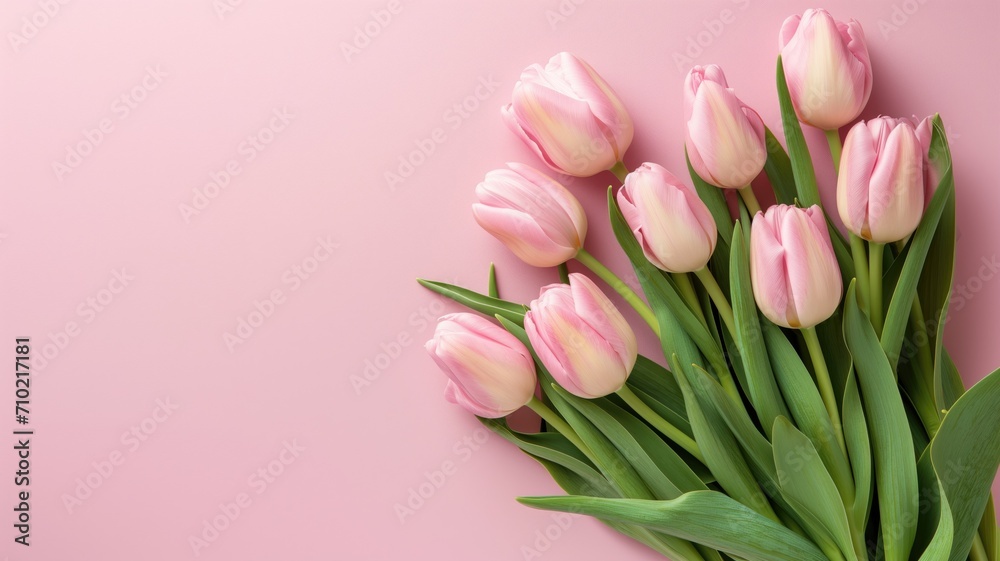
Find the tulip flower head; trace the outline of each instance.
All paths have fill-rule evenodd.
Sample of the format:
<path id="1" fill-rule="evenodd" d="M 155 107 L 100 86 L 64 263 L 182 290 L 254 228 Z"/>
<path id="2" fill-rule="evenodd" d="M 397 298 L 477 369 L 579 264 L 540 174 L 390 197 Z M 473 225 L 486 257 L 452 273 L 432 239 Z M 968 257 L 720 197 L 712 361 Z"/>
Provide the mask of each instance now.
<path id="1" fill-rule="evenodd" d="M 913 233 L 921 219 L 925 200 L 925 150 L 911 120 L 881 117 L 854 125 L 846 136 L 838 180 L 837 196 L 839 213 L 847 229 L 866 240 L 882 243 L 899 241 Z"/>
<path id="2" fill-rule="evenodd" d="M 484 229 L 503 243 L 516 255 L 528 264 L 539 267 L 556 266 L 574 257 L 582 247 L 587 231 L 587 219 L 581 204 L 565 187 L 539 171 L 523 164 L 509 163 L 508 168 L 488 172 L 485 180 L 476 187 L 476 194 L 479 202 L 473 205 L 473 213 L 476 220 Z"/>
<path id="3" fill-rule="evenodd" d="M 554 171 L 572 176 L 587 177 L 609 169 L 622 160 L 633 138 L 633 123 L 622 102 L 607 82 L 587 63 L 574 55 L 563 52 L 552 57 L 544 67 L 535 63 L 524 70 L 514 88 L 511 103 L 501 109 L 501 113 L 508 127 L 518 136 Z"/>
<path id="4" fill-rule="evenodd" d="M 838 307 L 843 289 L 841 275 L 830 239 L 825 217 L 820 207 L 815 205 L 807 209 L 784 205 L 777 205 L 755 215 L 752 224 L 750 246 L 750 261 L 752 286 L 756 302 L 766 317 L 776 324 L 788 328 L 810 328 L 829 318 Z"/>
<path id="5" fill-rule="evenodd" d="M 440 319 L 433 338 L 426 343 L 425 347 L 433 359 L 449 378 L 445 393 L 448 401 L 459 405 L 478 416 L 488 418 L 505 417 L 528 403 L 534 395 L 537 382 L 533 359 L 527 348 L 513 335 L 482 317 L 471 313 L 458 313 L 444 316 Z"/>
<path id="6" fill-rule="evenodd" d="M 809 9 L 801 16 L 790 16 L 784 23 L 779 34 L 779 44 L 785 76 L 791 100 L 800 121 L 824 130 L 836 130 L 858 117 L 868 101 L 872 88 L 872 70 L 864 32 L 856 19 L 846 23 L 837 21 L 824 9 Z"/>
<path id="7" fill-rule="evenodd" d="M 717 64 L 704 67 L 696 66 L 689 71 L 684 83 L 684 105 L 686 128 L 686 146 L 691 165 L 702 179 L 718 187 L 731 188 L 744 188 L 762 171 L 766 158 L 765 135 L 764 123 L 756 112 L 741 101 L 729 87 L 723 72 Z"/>
<path id="8" fill-rule="evenodd" d="M 693 272 L 705 267 L 715 248 L 717 237 L 717 228 L 710 211 L 694 190 L 661 166 L 654 163 L 645 163 L 626 177 L 623 188 L 617 194 L 620 208 L 648 260 L 662 270 L 678 273 Z"/>
<path id="9" fill-rule="evenodd" d="M 607 297 L 590 279 L 581 274 L 574 273 L 569 276 L 570 284 L 553 284 L 542 288 L 539 298 L 530 303 L 530 309 L 525 316 L 524 326 L 531 344 L 541 361 L 559 384 L 568 391 L 578 396 L 590 399 L 605 396 L 622 388 L 637 359 L 637 342 L 633 331 L 624 318 Z"/>

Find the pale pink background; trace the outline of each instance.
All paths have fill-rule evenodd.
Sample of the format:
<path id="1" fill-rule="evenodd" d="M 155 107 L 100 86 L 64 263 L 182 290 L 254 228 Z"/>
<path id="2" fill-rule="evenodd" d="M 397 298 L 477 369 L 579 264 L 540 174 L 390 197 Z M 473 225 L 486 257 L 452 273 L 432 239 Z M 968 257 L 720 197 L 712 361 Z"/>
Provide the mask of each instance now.
<path id="1" fill-rule="evenodd" d="M 520 507 L 513 497 L 559 491 L 540 467 L 495 436 L 478 445 L 479 423 L 441 398 L 444 380 L 419 347 L 432 331 L 427 318 L 451 309 L 412 282 L 419 275 L 484 289 L 488 263 L 496 261 L 505 297 L 526 301 L 557 275 L 525 266 L 476 226 L 469 211 L 473 188 L 486 171 L 511 160 L 540 164 L 501 124 L 498 113 L 522 67 L 565 49 L 586 57 L 617 89 L 639 124 L 627 164 L 654 160 L 682 173 L 681 85 L 683 74 L 672 57 L 700 38 L 705 45 L 692 62 L 722 64 L 741 97 L 779 131 L 773 75 L 777 32 L 784 17 L 811 4 L 752 0 L 702 2 L 527 0 L 473 4 L 458 1 L 408 2 L 350 62 L 341 49 L 388 2 L 244 1 L 220 19 L 211 0 L 72 1 L 15 51 L 9 40 L 41 8 L 38 0 L 5 0 L 0 11 L 0 193 L 0 356 L 10 364 L 15 336 L 31 335 L 36 354 L 72 320 L 81 328 L 32 378 L 32 548 L 13 546 L 13 382 L 8 372 L 0 396 L 4 437 L 0 446 L 0 554 L 15 560 L 173 560 L 195 558 L 189 539 L 242 492 L 252 501 L 199 558 L 254 560 L 523 559 L 529 547 L 551 560 L 656 557 L 586 518 L 561 529 L 550 514 Z M 860 19 L 869 36 L 876 88 L 865 115 L 943 113 L 955 155 L 960 235 L 956 281 L 966 283 L 1000 250 L 997 178 L 997 2 L 826 2 L 836 17 Z M 946 341 L 970 384 L 1000 364 L 996 335 L 1000 283 L 988 279 L 953 317 Z M 602 213 L 609 174 L 571 185 L 591 212 L 590 248 L 619 271 L 626 270 Z M 234 158 L 242 171 L 201 213 L 186 222 L 178 208 Z M 222 337 L 276 288 L 286 297 L 246 342 L 230 352 Z M 445 138 L 404 183 L 390 191 L 383 175 L 439 127 Z M 59 180 L 51 166 L 105 118 L 114 128 L 80 165 Z M 295 117 L 252 162 L 238 149 L 285 106 Z M 328 237 L 339 247 L 294 291 L 281 277 Z M 395 509 L 449 461 L 452 467 L 432 496 L 401 524 Z M 127 116 L 116 102 L 158 65 L 165 76 Z M 98 298 L 123 266 L 134 279 L 101 312 L 86 312 L 87 298 Z M 822 183 L 830 200 L 831 172 L 821 137 L 809 131 Z M 447 112 L 492 79 L 496 84 L 464 119 Z M 70 513 L 63 502 L 88 477 L 101 484 Z M 134 451 L 121 436 L 144 421 L 152 433 Z M 354 385 L 368 360 L 385 367 L 357 392 Z M 179 408 L 161 422 L 151 420 L 158 401 L 168 399 Z M 125 459 L 106 479 L 94 470 L 117 452 Z M 281 474 L 265 486 L 249 476 L 269 465 Z M 306 448 L 280 464 L 284 441 Z M 547 19 L 562 8 L 564 21 Z"/>

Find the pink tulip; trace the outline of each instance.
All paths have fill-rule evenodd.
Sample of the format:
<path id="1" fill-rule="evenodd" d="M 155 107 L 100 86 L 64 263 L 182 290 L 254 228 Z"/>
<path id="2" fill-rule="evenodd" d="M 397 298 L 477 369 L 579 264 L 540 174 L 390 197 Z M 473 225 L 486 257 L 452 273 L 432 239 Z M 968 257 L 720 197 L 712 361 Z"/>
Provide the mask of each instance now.
<path id="1" fill-rule="evenodd" d="M 529 351 L 518 339 L 502 328 L 479 316 L 469 313 L 458 313 L 444 316 L 440 319 L 433 338 L 426 343 L 425 347 L 433 359 L 449 378 L 445 393 L 446 399 L 481 417 L 497 418 L 506 416 L 527 404 L 534 395 L 537 381 L 533 360 Z"/>
<path id="2" fill-rule="evenodd" d="M 839 266 L 835 257 L 823 211 L 816 205 L 806 209 L 785 205 L 771 206 L 765 213 L 758 212 L 752 223 L 750 250 L 751 280 L 756 302 L 766 317 L 776 324 L 788 328 L 810 328 L 829 318 L 838 307 L 843 288 Z"/>
<path id="3" fill-rule="evenodd" d="M 722 70 L 717 64 L 704 67 L 694 66 L 685 78 L 684 93 L 684 104 L 686 128 L 686 147 L 692 166 L 701 178 L 714 185 L 726 188 L 744 188 L 760 173 L 766 160 L 765 133 L 764 125 L 758 114 L 739 99 L 728 85 Z"/>
<path id="4" fill-rule="evenodd" d="M 882 117 L 853 125 L 847 136 L 842 156 L 838 180 L 837 198 L 840 215 L 847 229 L 866 240 L 882 243 L 894 242 L 906 238 L 915 230 L 921 219 L 924 206 L 924 150 L 910 120 Z"/>
<path id="5" fill-rule="evenodd" d="M 582 247 L 587 231 L 587 218 L 578 200 L 560 184 L 537 170 L 523 164 L 509 163 L 508 168 L 488 172 L 485 180 L 477 186 L 476 192 L 479 203 L 473 205 L 473 213 L 477 222 L 487 231 L 503 243 L 516 255 L 528 264 L 539 267 L 556 266 L 574 257 Z"/>
<path id="6" fill-rule="evenodd" d="M 633 331 L 621 314 L 599 288 L 588 277 L 574 272 L 570 277 L 570 284 L 552 284 L 543 288 L 539 297 L 530 304 L 524 323 L 529 340 L 542 363 L 561 386 L 575 395 L 590 399 L 604 396 L 619 390 L 625 383 L 637 359 L 637 342 Z"/>
<path id="7" fill-rule="evenodd" d="M 713 217 L 705 204 L 693 190 L 663 167 L 653 163 L 645 163 L 626 177 L 623 188 L 618 192 L 618 203 L 625 218 L 640 244 L 647 259 L 657 267 L 666 271 L 680 273 L 692 272 L 704 268 L 716 247 L 717 229 Z"/>
<path id="8" fill-rule="evenodd" d="M 513 90 L 512 103 L 502 108 L 501 113 L 509 128 L 523 140 L 549 167 L 560 173 L 582 177 L 591 176 L 608 169 L 621 161 L 633 138 L 633 122 L 616 93 L 585 61 L 571 54 L 563 52 L 552 57 L 544 68 L 535 63 L 523 71 Z"/>
<path id="9" fill-rule="evenodd" d="M 809 9 L 801 16 L 792 16 L 785 20 L 779 35 L 779 44 L 785 76 L 792 102 L 800 121 L 824 130 L 836 130 L 857 118 L 868 101 L 872 87 L 872 70 L 864 32 L 856 19 L 846 23 L 837 21 L 824 9 Z"/>

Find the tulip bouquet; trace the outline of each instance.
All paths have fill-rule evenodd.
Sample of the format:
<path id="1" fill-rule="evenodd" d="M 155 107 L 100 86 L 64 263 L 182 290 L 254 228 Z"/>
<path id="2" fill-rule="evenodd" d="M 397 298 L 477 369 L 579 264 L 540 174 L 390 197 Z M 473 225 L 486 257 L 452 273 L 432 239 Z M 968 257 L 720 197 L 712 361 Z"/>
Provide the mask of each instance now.
<path id="1" fill-rule="evenodd" d="M 825 10 L 809 10 L 782 25 L 776 79 L 786 150 L 751 107 L 738 97 L 718 66 L 693 67 L 684 83 L 685 147 L 692 186 L 655 162 L 629 169 L 622 160 L 633 138 L 633 121 L 611 86 L 586 62 L 565 52 L 525 70 L 501 116 L 512 130 L 556 173 L 586 178 L 609 170 L 619 181 L 608 189 L 608 215 L 614 234 L 636 273 L 641 296 L 586 250 L 587 214 L 572 193 L 551 176 L 521 163 L 490 172 L 476 190 L 476 221 L 530 266 L 558 268 L 562 282 L 546 286 L 528 306 L 500 298 L 492 267 L 487 294 L 423 279 L 420 284 L 475 311 L 443 316 L 426 348 L 448 378 L 445 396 L 543 465 L 568 496 L 519 499 L 530 507 L 590 515 L 674 560 L 893 561 L 998 561 L 997 526 L 990 490 L 1000 459 L 1000 373 L 994 372 L 967 391 L 942 342 L 953 278 L 955 251 L 955 190 L 949 149 L 941 118 L 878 118 L 853 124 L 842 145 L 840 131 L 860 116 L 872 89 L 872 71 L 863 31 L 857 21 L 837 22 Z M 837 174 L 837 207 L 847 235 L 836 227 L 822 207 L 813 166 L 801 125 L 825 130 Z M 536 433 L 516 432 L 504 417 L 526 405 L 544 420 Z M 660 339 L 663 355 L 655 359 L 637 354 L 636 328 L 649 329 Z M 778 203 L 762 210 L 749 184 L 763 171 Z M 601 287 L 616 291 L 645 324 L 630 325 Z M 565 268 L 574 259 L 600 281 Z M 728 204 L 724 191 L 738 192 Z"/>

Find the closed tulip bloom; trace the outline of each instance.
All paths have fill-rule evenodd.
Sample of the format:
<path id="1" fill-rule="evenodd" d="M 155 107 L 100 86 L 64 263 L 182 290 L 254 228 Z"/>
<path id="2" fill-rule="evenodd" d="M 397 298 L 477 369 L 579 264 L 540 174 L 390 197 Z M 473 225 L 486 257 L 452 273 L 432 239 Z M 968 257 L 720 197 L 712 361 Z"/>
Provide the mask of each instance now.
<path id="1" fill-rule="evenodd" d="M 750 260 L 752 287 L 757 305 L 767 318 L 776 324 L 788 328 L 807 328 L 815 326 L 831 316 L 839 304 L 843 288 L 840 271 L 830 239 L 823 211 L 816 205 L 806 209 L 785 205 L 776 205 L 755 216 L 752 223 L 750 250 Z"/>
<path id="2" fill-rule="evenodd" d="M 524 324 L 529 340 L 542 363 L 561 386 L 575 395 L 590 399 L 604 396 L 621 389 L 635 364 L 637 356 L 637 343 L 634 333 L 622 315 L 600 289 L 587 276 L 573 272 L 569 284 L 552 284 L 543 288 L 539 297 L 530 304 L 530 311 L 526 314 Z"/>
<path id="3" fill-rule="evenodd" d="M 424 346 L 449 379 L 445 393 L 446 399 L 481 417 L 492 418 L 504 417 L 528 403 L 534 395 L 537 380 L 533 360 L 529 351 L 518 339 L 505 330 L 482 317 L 469 313 L 458 313 L 444 316 L 440 319 L 432 339 Z"/>
<path id="4" fill-rule="evenodd" d="M 653 163 L 645 163 L 626 177 L 623 188 L 618 192 L 618 202 L 625 219 L 639 242 L 647 259 L 657 267 L 668 272 L 683 273 L 696 271 L 705 267 L 715 248 L 717 237 L 717 229 L 713 217 L 705 204 L 693 190 L 663 167 Z"/>
<path id="5" fill-rule="evenodd" d="M 882 243 L 894 242 L 905 238 L 914 232 L 921 219 L 925 202 L 924 179 L 924 149 L 910 120 L 880 117 L 853 125 L 846 138 L 839 171 L 837 195 L 839 212 L 843 222 L 850 231 L 866 240 Z"/>
<path id="6" fill-rule="evenodd" d="M 516 134 L 553 170 L 568 175 L 587 177 L 609 169 L 621 161 L 633 138 L 633 123 L 622 102 L 605 80 L 587 63 L 574 55 L 563 52 L 552 57 L 544 67 L 535 63 L 524 70 L 514 88 L 511 103 L 501 109 L 501 113 L 508 127 Z"/>
<path id="7" fill-rule="evenodd" d="M 739 99 L 728 85 L 723 72 L 718 65 L 694 66 L 686 77 L 684 87 L 684 104 L 686 128 L 686 147 L 692 166 L 701 178 L 714 185 L 726 188 L 744 188 L 762 171 L 766 158 L 764 125 L 758 114 Z"/>
<path id="8" fill-rule="evenodd" d="M 824 130 L 836 130 L 857 118 L 868 101 L 872 88 L 872 70 L 864 32 L 856 19 L 846 23 L 837 21 L 824 9 L 809 9 L 801 16 L 790 16 L 784 23 L 779 34 L 779 44 L 785 76 L 791 100 L 800 121 Z"/>
<path id="9" fill-rule="evenodd" d="M 485 180 L 476 187 L 476 194 L 479 202 L 472 207 L 474 216 L 479 225 L 503 243 L 516 255 L 528 264 L 539 267 L 556 266 L 574 257 L 582 247 L 587 231 L 587 218 L 578 200 L 562 185 L 537 170 L 523 164 L 509 163 L 508 168 L 488 172 Z"/>

